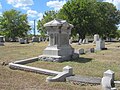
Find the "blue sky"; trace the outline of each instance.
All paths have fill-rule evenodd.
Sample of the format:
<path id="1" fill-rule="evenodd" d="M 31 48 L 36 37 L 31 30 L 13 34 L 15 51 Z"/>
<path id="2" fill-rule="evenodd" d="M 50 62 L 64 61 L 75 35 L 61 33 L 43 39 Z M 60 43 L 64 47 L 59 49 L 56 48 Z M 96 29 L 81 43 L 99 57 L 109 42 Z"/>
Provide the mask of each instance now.
<path id="1" fill-rule="evenodd" d="M 61 9 L 64 4 L 65 4 L 67 0 L 0 0 L 0 16 L 2 13 L 3 12 L 7 10 L 14 9 L 21 11 L 23 13 L 29 14 L 28 15 L 28 19 L 29 23 L 33 28 L 33 20 L 35 19 L 36 21 L 40 19 L 42 19 L 42 17 L 45 11 L 50 10 L 57 10 Z M 120 10 L 120 0 L 99 0 L 101 1 L 113 3 L 117 8 L 118 9 Z"/>

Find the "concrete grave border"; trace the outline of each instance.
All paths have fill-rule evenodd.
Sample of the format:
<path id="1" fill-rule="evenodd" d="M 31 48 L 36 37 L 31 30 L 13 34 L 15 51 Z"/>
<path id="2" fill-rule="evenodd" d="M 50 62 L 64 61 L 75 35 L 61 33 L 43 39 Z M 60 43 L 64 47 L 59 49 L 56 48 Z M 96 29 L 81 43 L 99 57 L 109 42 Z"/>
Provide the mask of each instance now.
<path id="1" fill-rule="evenodd" d="M 38 61 L 39 57 L 32 57 L 34 58 L 30 58 L 26 59 L 13 62 L 9 63 L 9 68 L 17 70 L 15 69 L 20 70 L 22 70 L 32 72 L 42 74 L 55 76 L 53 77 L 47 77 L 46 80 L 48 82 L 57 82 L 62 81 L 60 82 L 66 81 L 66 77 L 72 76 L 73 74 L 73 68 L 69 66 L 64 67 L 62 72 L 61 72 L 50 70 L 45 69 L 41 68 L 40 68 L 29 66 L 24 65 L 30 63 L 37 61 Z"/>

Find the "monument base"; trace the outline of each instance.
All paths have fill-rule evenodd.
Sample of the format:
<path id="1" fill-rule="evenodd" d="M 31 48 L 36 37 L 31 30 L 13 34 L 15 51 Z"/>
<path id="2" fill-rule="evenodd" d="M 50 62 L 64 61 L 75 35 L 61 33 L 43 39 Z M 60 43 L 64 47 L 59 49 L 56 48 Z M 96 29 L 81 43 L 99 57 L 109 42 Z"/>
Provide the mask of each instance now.
<path id="1" fill-rule="evenodd" d="M 45 61 L 57 62 L 61 62 L 70 60 L 74 59 L 79 58 L 79 55 L 75 53 L 73 55 L 65 56 L 59 56 L 45 55 L 40 55 L 39 58 L 40 60 Z"/>
<path id="2" fill-rule="evenodd" d="M 49 46 L 44 50 L 43 55 L 39 56 L 39 59 L 45 61 L 50 61 L 61 62 L 67 60 L 69 60 L 79 57 L 79 55 L 77 55 L 74 53 L 74 49 L 69 45 L 65 45 L 67 46 L 62 46 L 60 47 L 56 46 L 52 47 L 54 46 Z"/>

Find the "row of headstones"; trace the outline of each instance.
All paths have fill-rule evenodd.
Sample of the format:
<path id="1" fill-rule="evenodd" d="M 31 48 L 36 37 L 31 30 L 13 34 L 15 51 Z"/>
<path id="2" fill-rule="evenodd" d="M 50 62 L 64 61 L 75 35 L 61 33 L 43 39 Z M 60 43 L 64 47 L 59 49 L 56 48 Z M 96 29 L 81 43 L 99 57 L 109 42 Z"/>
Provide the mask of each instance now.
<path id="1" fill-rule="evenodd" d="M 32 42 L 36 42 L 49 41 L 49 37 L 44 38 L 40 37 L 32 37 Z M 18 40 L 20 44 L 25 44 L 29 43 L 29 42 L 28 38 L 19 38 Z M 4 36 L 0 36 L 0 46 L 3 46 L 5 41 L 5 37 Z"/>
<path id="2" fill-rule="evenodd" d="M 49 37 L 41 38 L 43 37 L 32 37 L 32 42 L 40 42 L 49 41 Z M 22 38 L 20 38 L 19 41 L 20 44 L 25 44 L 29 43 L 27 37 L 26 39 Z"/>
<path id="3" fill-rule="evenodd" d="M 94 53 L 95 51 L 95 49 L 93 48 L 91 48 L 85 51 L 82 47 L 81 49 L 75 51 L 75 53 L 76 53 L 80 55 L 88 53 Z"/>
<path id="4" fill-rule="evenodd" d="M 88 39 L 82 39 L 84 40 L 80 39 L 78 43 L 78 45 L 84 44 L 88 44 Z"/>

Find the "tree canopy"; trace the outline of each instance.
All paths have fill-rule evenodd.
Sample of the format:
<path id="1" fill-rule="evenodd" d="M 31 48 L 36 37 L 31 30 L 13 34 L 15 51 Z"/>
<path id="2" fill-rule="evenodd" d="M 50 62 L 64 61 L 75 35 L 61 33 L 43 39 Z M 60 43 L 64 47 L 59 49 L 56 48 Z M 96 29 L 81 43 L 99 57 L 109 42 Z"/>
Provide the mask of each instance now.
<path id="1" fill-rule="evenodd" d="M 72 24 L 74 25 L 74 29 L 72 34 L 76 34 L 78 33 L 80 37 L 78 37 L 84 39 L 86 35 L 94 35 L 96 33 L 100 35 L 102 37 L 109 37 L 116 32 L 117 28 L 117 26 L 116 25 L 120 23 L 120 11 L 118 11 L 114 5 L 110 3 L 104 2 L 98 2 L 95 0 L 69 0 L 58 13 L 58 17 L 62 19 L 64 19 L 68 21 Z"/>
<path id="2" fill-rule="evenodd" d="M 37 29 L 39 30 L 42 36 L 44 36 L 46 32 L 44 26 L 44 24 L 54 19 L 55 17 L 56 19 L 56 16 L 57 12 L 56 12 L 52 10 L 53 11 L 46 11 L 43 16 L 43 19 L 38 21 Z"/>
<path id="3" fill-rule="evenodd" d="M 7 37 L 9 37 L 13 39 L 14 42 L 15 38 L 16 37 L 25 37 L 26 36 L 28 31 L 30 30 L 30 26 L 28 24 L 27 18 L 27 14 L 23 14 L 19 11 L 12 9 L 11 10 L 3 12 L 3 14 L 0 18 L 0 32 Z"/>

